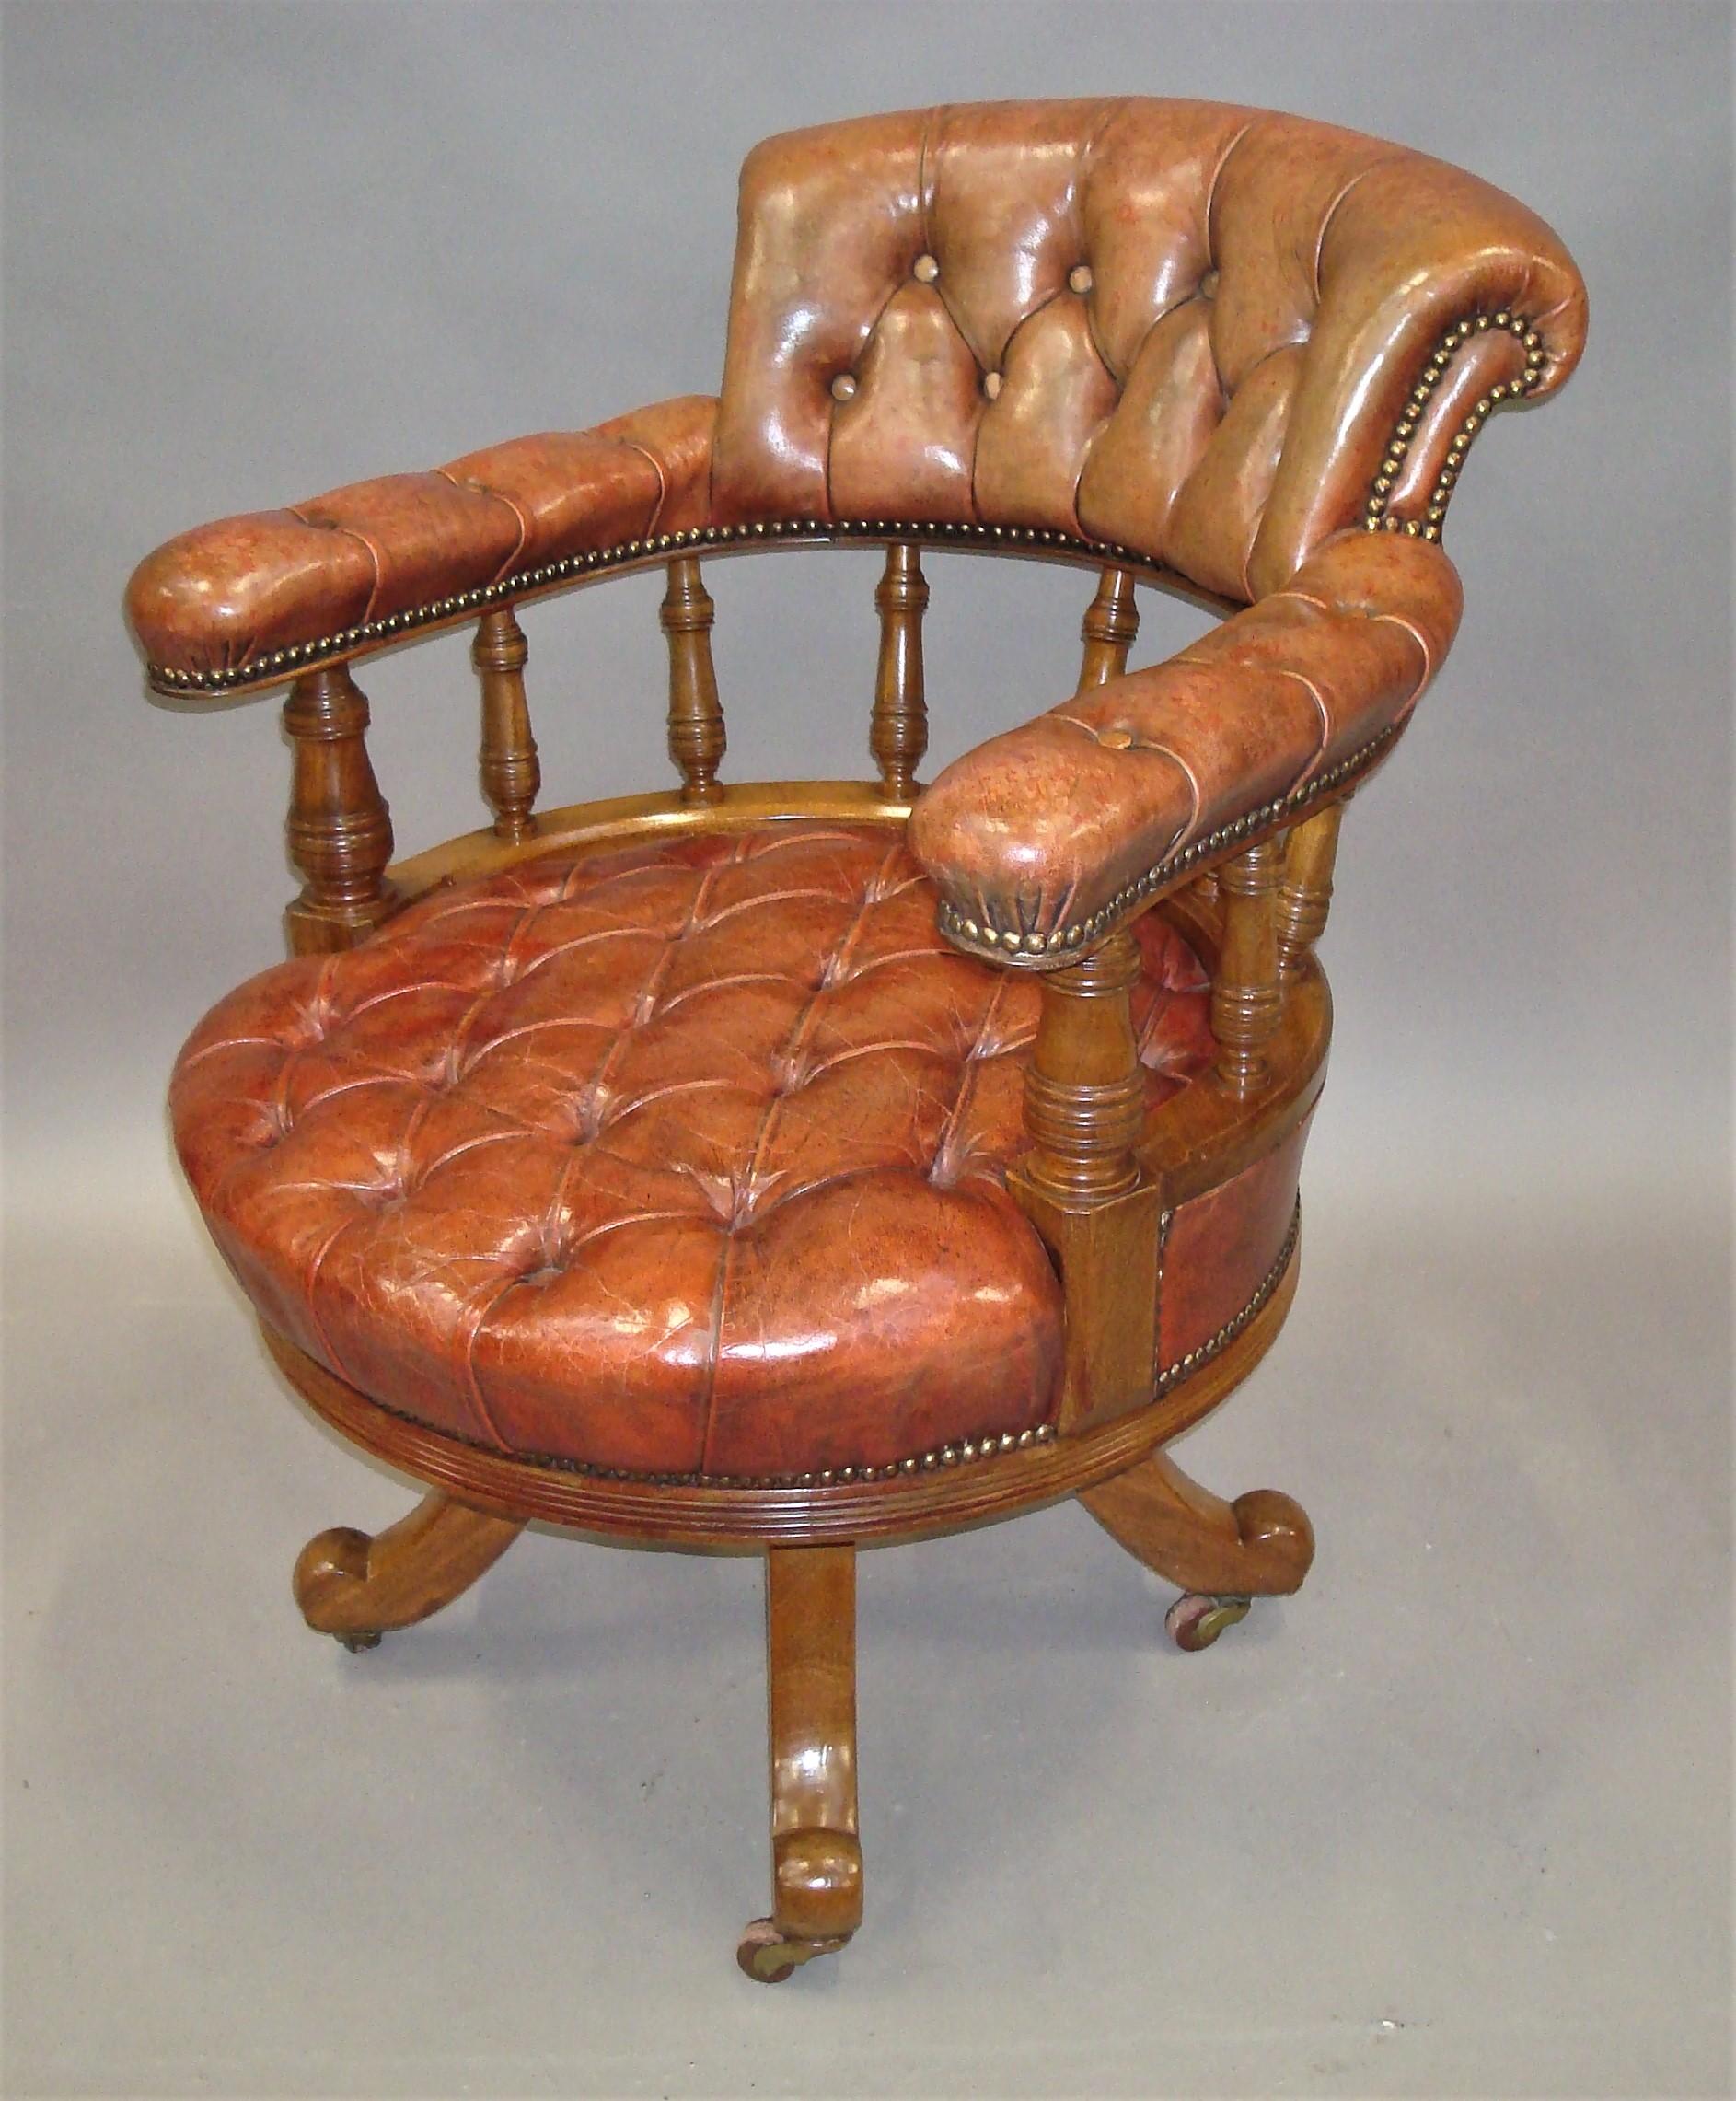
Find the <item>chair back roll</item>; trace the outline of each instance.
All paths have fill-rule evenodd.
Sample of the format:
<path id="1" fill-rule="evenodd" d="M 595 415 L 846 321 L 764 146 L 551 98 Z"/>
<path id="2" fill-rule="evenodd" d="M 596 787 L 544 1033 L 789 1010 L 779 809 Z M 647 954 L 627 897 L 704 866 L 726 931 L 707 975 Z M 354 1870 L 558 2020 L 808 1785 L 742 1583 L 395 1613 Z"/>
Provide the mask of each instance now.
<path id="1" fill-rule="evenodd" d="M 1245 602 L 1282 586 L 1325 538 L 1360 523 L 1422 531 L 1452 436 L 1478 400 L 1551 392 L 1578 362 L 1585 333 L 1585 291 L 1569 256 L 1544 222 L 1505 193 L 1431 157 L 1321 123 L 1209 102 L 1133 99 L 959 106 L 874 117 L 783 134 L 754 149 L 744 168 L 726 356 L 712 466 L 712 517 L 727 524 L 794 517 L 1039 528 L 1133 549 L 1220 597 Z M 1377 503 L 1371 493 L 1409 408 L 1412 428 Z"/>

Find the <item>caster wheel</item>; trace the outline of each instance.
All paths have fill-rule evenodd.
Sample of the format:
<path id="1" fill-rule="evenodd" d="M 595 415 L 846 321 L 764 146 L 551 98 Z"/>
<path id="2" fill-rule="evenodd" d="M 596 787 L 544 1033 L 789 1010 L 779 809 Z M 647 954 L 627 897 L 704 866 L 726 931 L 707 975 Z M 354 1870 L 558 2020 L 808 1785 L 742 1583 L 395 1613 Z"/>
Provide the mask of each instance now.
<path id="1" fill-rule="evenodd" d="M 770 1984 L 784 1982 L 793 1972 L 798 1960 L 793 1944 L 781 1937 L 770 1918 L 763 1918 L 749 1922 L 736 1949 L 737 1963 L 745 1974 L 756 1981 Z"/>
<path id="2" fill-rule="evenodd" d="M 337 1634 L 334 1638 L 350 1653 L 359 1653 L 379 1647 L 382 1638 L 381 1631 L 375 1630 L 365 1630 L 357 1631 Z"/>
<path id="3" fill-rule="evenodd" d="M 745 1974 L 756 1981 L 770 1984 L 784 1982 L 798 1966 L 844 1947 L 851 1935 L 819 1939 L 785 1937 L 769 1917 L 750 1921 L 736 1950 L 737 1963 Z"/>
<path id="4" fill-rule="evenodd" d="M 1197 1652 L 1211 1645 L 1224 1628 L 1244 1619 L 1251 1608 L 1251 1598 L 1186 1594 L 1171 1607 L 1165 1618 L 1165 1628 L 1178 1647 L 1186 1652 Z"/>

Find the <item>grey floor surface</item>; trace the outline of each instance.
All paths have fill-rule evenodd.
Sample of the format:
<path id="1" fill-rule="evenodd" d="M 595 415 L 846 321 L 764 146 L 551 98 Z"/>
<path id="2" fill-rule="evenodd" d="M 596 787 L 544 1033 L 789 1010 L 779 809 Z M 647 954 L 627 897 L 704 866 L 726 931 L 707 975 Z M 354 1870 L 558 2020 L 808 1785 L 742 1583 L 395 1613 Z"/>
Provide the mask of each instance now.
<path id="1" fill-rule="evenodd" d="M 740 1923 L 766 1907 L 760 1593 L 753 1561 L 639 1554 L 534 1533 L 447 1615 L 357 1658 L 300 1628 L 285 1578 L 302 1538 L 330 1522 L 387 1523 L 409 1499 L 287 1399 L 160 1167 L 140 1167 L 141 1208 L 95 1238 L 72 1209 L 13 1237 L 7 1362 L 6 2034 L 9 2095 L 1716 2095 L 1730 2091 L 1730 1421 L 1722 1209 L 1514 1158 L 1480 1184 L 1444 1134 L 1402 1180 L 1382 1169 L 1381 1126 L 1345 1120 L 1305 1183 L 1304 1283 L 1284 1341 L 1258 1377 L 1184 1448 L 1214 1486 L 1284 1485 L 1312 1508 L 1321 1549 L 1308 1588 L 1189 1658 L 1159 1638 L 1165 1594 L 1075 1507 L 864 1561 L 860 1693 L 869 1921 L 855 1945 L 775 1991 L 747 1985 L 730 1958 Z"/>

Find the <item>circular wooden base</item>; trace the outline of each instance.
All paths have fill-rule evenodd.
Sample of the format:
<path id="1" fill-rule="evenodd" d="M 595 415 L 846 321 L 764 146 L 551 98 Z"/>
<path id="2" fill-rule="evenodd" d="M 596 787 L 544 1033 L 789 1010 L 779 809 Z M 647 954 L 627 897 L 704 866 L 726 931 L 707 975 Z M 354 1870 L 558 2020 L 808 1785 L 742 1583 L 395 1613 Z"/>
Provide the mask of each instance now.
<path id="1" fill-rule="evenodd" d="M 1024 1448 L 879 1482 L 773 1488 L 613 1479 L 498 1453 L 456 1439 L 382 1408 L 262 1323 L 262 1334 L 275 1361 L 315 1411 L 364 1450 L 468 1503 L 508 1517 L 626 1539 L 698 1548 L 748 1550 L 769 1544 L 894 1543 L 1003 1518 L 1070 1495 L 1115 1475 L 1205 1417 L 1246 1378 L 1276 1340 L 1294 1294 L 1300 1260 L 1299 1240 L 1260 1308 L 1228 1345 L 1148 1407 L 1075 1435 L 1058 1436 Z"/>

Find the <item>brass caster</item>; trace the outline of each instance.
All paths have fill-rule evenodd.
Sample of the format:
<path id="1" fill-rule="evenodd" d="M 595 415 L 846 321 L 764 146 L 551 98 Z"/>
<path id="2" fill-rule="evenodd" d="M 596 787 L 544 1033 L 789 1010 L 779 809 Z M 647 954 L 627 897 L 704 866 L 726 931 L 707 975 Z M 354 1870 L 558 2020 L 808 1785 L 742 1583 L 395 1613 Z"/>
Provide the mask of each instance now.
<path id="1" fill-rule="evenodd" d="M 1245 1618 L 1251 1608 L 1251 1597 L 1226 1596 L 1218 1596 L 1189 1593 L 1176 1600 L 1165 1616 L 1165 1628 L 1178 1647 L 1186 1652 L 1196 1652 L 1210 1646 L 1225 1628 Z"/>
<path id="2" fill-rule="evenodd" d="M 786 1981 L 797 1966 L 842 1948 L 850 1938 L 849 1934 L 821 1939 L 785 1938 L 770 1918 L 761 1918 L 748 1923 L 736 1950 L 737 1963 L 746 1977 L 768 1985 Z"/>
<path id="3" fill-rule="evenodd" d="M 382 1631 L 376 1630 L 365 1630 L 338 1633 L 333 1637 L 350 1653 L 360 1653 L 379 1647 L 382 1638 Z"/>

